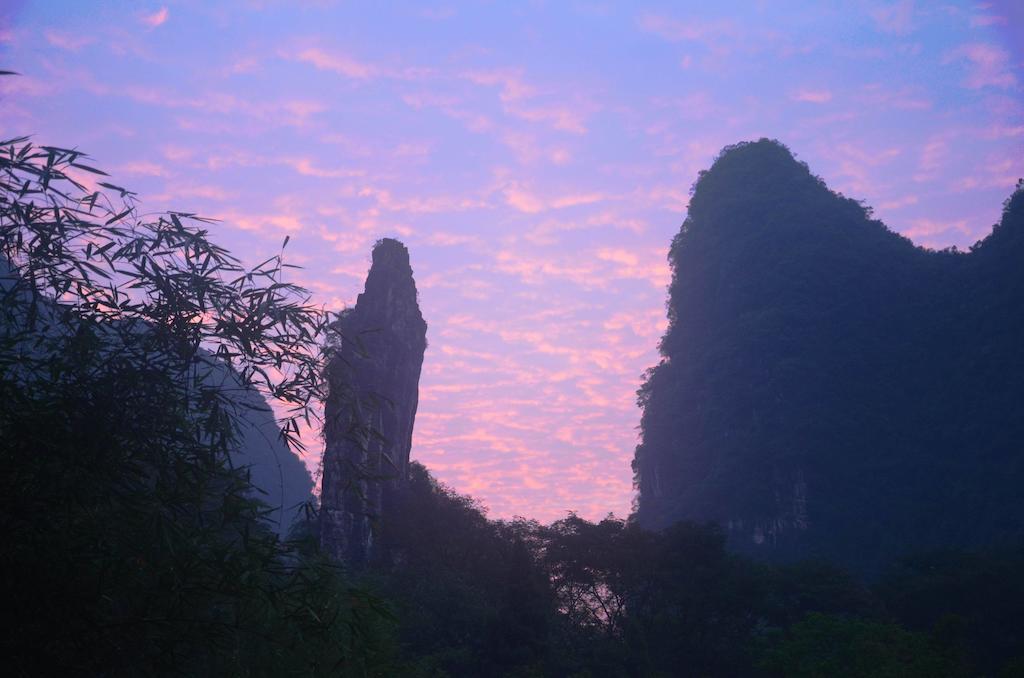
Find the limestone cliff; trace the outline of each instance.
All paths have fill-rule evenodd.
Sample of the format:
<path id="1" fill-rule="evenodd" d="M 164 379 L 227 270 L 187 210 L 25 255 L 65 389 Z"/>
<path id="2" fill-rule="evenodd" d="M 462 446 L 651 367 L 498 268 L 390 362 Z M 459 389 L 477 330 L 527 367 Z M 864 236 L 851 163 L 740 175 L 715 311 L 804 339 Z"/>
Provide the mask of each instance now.
<path id="1" fill-rule="evenodd" d="M 1024 184 L 1006 204 L 1001 224 L 969 252 L 923 250 L 872 218 L 867 207 L 833 192 L 781 145 L 763 140 L 728 148 L 695 185 L 686 220 L 670 249 L 669 327 L 660 345 L 663 361 L 649 372 L 638 398 L 643 409 L 642 438 L 633 463 L 639 495 L 636 517 L 643 526 L 659 529 L 679 520 L 714 521 L 724 525 L 735 548 L 766 558 L 822 557 L 869 574 L 906 551 L 1015 542 L 1024 535 L 1024 351 L 1024 255 Z"/>
<path id="2" fill-rule="evenodd" d="M 376 244 L 364 290 L 353 307 L 343 312 L 334 325 L 337 339 L 327 370 L 330 391 L 325 412 L 325 447 L 321 500 L 321 541 L 325 551 L 337 559 L 354 564 L 365 562 L 372 552 L 375 521 L 384 514 L 406 480 L 414 421 L 418 402 L 418 385 L 426 343 L 426 324 L 418 306 L 416 287 L 406 247 L 395 239 L 382 239 Z"/>

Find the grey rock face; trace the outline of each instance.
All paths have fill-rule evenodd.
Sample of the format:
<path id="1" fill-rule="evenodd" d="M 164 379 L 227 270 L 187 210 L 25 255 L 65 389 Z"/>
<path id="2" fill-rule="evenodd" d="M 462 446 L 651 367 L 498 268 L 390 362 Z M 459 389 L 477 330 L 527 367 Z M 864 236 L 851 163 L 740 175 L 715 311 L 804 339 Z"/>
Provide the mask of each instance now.
<path id="1" fill-rule="evenodd" d="M 303 505 L 313 499 L 313 481 L 304 463 L 280 438 L 280 427 L 264 396 L 253 388 L 240 388 L 239 375 L 225 365 L 223 368 L 209 377 L 223 387 L 236 393 L 235 398 L 239 406 L 236 412 L 238 431 L 236 443 L 230 451 L 231 461 L 234 466 L 247 468 L 256 498 L 267 505 L 267 525 L 283 538 L 287 536 L 294 523 L 304 515 Z"/>
<path id="2" fill-rule="evenodd" d="M 339 334 L 327 369 L 330 391 L 325 411 L 325 447 L 321 499 L 321 542 L 327 554 L 351 564 L 365 563 L 373 551 L 374 524 L 383 516 L 406 480 L 414 421 L 418 403 L 418 385 L 426 343 L 426 325 L 417 303 L 417 293 L 406 247 L 398 240 L 384 239 L 376 244 L 364 290 L 354 307 L 343 312 L 333 327 Z"/>

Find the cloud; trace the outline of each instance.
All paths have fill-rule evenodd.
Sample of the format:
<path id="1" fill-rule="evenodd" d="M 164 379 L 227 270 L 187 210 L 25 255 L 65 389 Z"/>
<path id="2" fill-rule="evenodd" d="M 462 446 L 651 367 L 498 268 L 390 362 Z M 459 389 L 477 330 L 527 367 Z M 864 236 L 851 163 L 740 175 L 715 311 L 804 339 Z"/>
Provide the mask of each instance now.
<path id="1" fill-rule="evenodd" d="M 410 66 L 400 66 L 366 62 L 341 51 L 323 48 L 316 45 L 301 45 L 297 47 L 279 49 L 277 54 L 285 59 L 308 64 L 319 70 L 328 71 L 352 80 L 367 81 L 383 78 L 421 82 L 435 76 L 434 71 L 429 68 Z"/>
<path id="2" fill-rule="evenodd" d="M 901 0 L 897 2 L 879 6 L 869 12 L 876 25 L 881 32 L 902 35 L 910 33 L 914 27 L 913 21 L 914 17 L 914 4 L 912 0 Z"/>
<path id="3" fill-rule="evenodd" d="M 147 195 L 147 199 L 153 202 L 163 203 L 173 208 L 181 208 L 183 203 L 192 202 L 195 198 L 211 201 L 222 202 L 237 199 L 238 194 L 234 191 L 209 183 L 173 183 L 168 185 L 163 193 Z M 142 164 L 143 169 L 153 169 Z"/>
<path id="4" fill-rule="evenodd" d="M 170 174 L 167 168 L 157 163 L 146 161 L 133 161 L 123 164 L 118 168 L 118 172 L 131 175 L 135 175 L 159 177 L 165 177 Z"/>
<path id="5" fill-rule="evenodd" d="M 581 101 L 576 101 L 571 105 L 559 102 L 537 101 L 538 98 L 550 98 L 550 94 L 542 92 L 537 86 L 526 82 L 521 69 L 491 69 L 465 72 L 462 77 L 472 83 L 486 87 L 497 87 L 504 112 L 510 115 L 530 122 L 543 123 L 557 130 L 581 135 L 587 132 L 585 120 L 591 106 Z"/>
<path id="6" fill-rule="evenodd" d="M 439 231 L 434 231 L 428 236 L 427 241 L 430 245 L 449 247 L 455 246 L 470 245 L 478 246 L 483 242 L 479 236 L 473 235 L 458 234 Z"/>
<path id="7" fill-rule="evenodd" d="M 538 192 L 524 181 L 500 179 L 499 192 L 504 198 L 505 204 L 525 214 L 536 214 L 552 210 L 559 210 L 582 206 L 590 205 L 619 199 L 616 195 L 599 191 L 581 189 L 576 191 L 543 195 Z"/>
<path id="8" fill-rule="evenodd" d="M 24 75 L 18 76 L 6 76 L 0 77 L 0 95 L 17 95 L 17 97 L 31 97 L 31 98 L 52 96 L 60 90 L 59 86 L 50 79 L 42 79 Z M 7 96 L 2 98 L 10 100 Z"/>
<path id="9" fill-rule="evenodd" d="M 260 234 L 269 238 L 277 239 L 284 234 L 295 234 L 311 226 L 308 220 L 295 213 L 248 213 L 231 210 L 227 210 L 213 216 L 228 225 L 241 230 Z"/>
<path id="10" fill-rule="evenodd" d="M 554 255 L 546 253 L 528 253 L 507 249 L 500 250 L 495 257 L 495 267 L 500 272 L 516 276 L 528 285 L 543 285 L 553 278 L 566 280 L 585 289 L 606 289 L 614 280 L 638 280 L 647 282 L 659 290 L 664 289 L 670 278 L 669 268 L 663 251 L 639 252 L 624 248 L 603 247 L 586 252 L 579 252 L 573 255 Z"/>
<path id="11" fill-rule="evenodd" d="M 706 42 L 727 35 L 731 36 L 737 34 L 737 27 L 733 22 L 726 20 L 707 22 L 696 20 L 680 20 L 652 13 L 644 13 L 638 20 L 638 26 L 644 31 L 673 42 L 684 41 L 693 41 Z"/>
<path id="12" fill-rule="evenodd" d="M 49 44 L 63 50 L 75 52 L 86 46 L 96 41 L 93 37 L 86 35 L 77 35 L 73 33 L 65 31 L 49 30 L 44 31 L 44 36 Z"/>
<path id="13" fill-rule="evenodd" d="M 649 309 L 640 311 L 619 311 L 603 323 L 603 329 L 613 332 L 628 330 L 637 336 L 655 341 L 663 335 L 668 323 L 666 315 L 663 309 Z"/>
<path id="14" fill-rule="evenodd" d="M 510 107 L 509 112 L 518 117 L 533 122 L 541 122 L 550 124 L 555 129 L 576 134 L 584 134 L 588 131 L 584 121 L 584 116 L 579 112 L 567 106 L 554 105 L 550 106 L 518 107 Z"/>
<path id="15" fill-rule="evenodd" d="M 857 98 L 862 104 L 872 108 L 883 107 L 904 111 L 919 110 L 927 110 L 932 108 L 932 103 L 928 96 L 918 87 L 888 87 L 878 83 L 871 83 L 863 87 Z"/>
<path id="16" fill-rule="evenodd" d="M 861 197 L 882 194 L 888 190 L 886 179 L 887 173 L 882 168 L 894 162 L 904 154 L 904 149 L 898 146 L 878 147 L 867 140 L 862 139 L 829 144 L 819 152 L 834 165 L 833 173 L 840 179 L 834 182 L 833 188 L 847 194 Z"/>
<path id="17" fill-rule="evenodd" d="M 715 101 L 713 95 L 705 90 L 697 90 L 681 96 L 669 97 L 660 96 L 653 99 L 651 103 L 658 107 L 670 110 L 674 116 L 681 116 L 693 120 L 703 120 L 719 113 L 723 110 L 722 106 Z"/>
<path id="18" fill-rule="evenodd" d="M 601 248 L 596 253 L 597 259 L 613 264 L 612 275 L 617 278 L 643 280 L 660 290 L 665 289 L 671 278 L 671 272 L 664 251 L 654 251 L 652 256 L 641 257 L 640 253 L 633 249 L 617 248 Z"/>
<path id="19" fill-rule="evenodd" d="M 522 187 L 518 184 L 514 183 L 506 187 L 503 191 L 504 196 L 507 204 L 517 210 L 530 214 L 537 213 L 547 209 L 542 199 Z"/>
<path id="20" fill-rule="evenodd" d="M 998 46 L 986 43 L 972 43 L 962 45 L 947 55 L 945 62 L 966 60 L 969 65 L 969 72 L 967 77 L 963 82 L 964 86 L 971 89 L 979 89 L 985 87 L 996 87 L 1005 89 L 1017 86 L 1017 79 L 1012 71 L 1008 52 Z"/>
<path id="21" fill-rule="evenodd" d="M 922 238 L 926 239 L 938 235 L 943 235 L 953 231 L 968 235 L 971 233 L 966 220 L 956 220 L 952 221 L 931 219 L 932 218 L 918 218 L 911 222 L 911 227 L 902 231 L 902 234 L 909 238 L 916 239 Z"/>
<path id="22" fill-rule="evenodd" d="M 348 178 L 362 176 L 366 174 L 365 170 L 347 169 L 338 168 L 332 169 L 317 167 L 315 158 L 307 157 L 285 159 L 284 162 L 294 169 L 299 175 L 320 178 Z"/>
<path id="23" fill-rule="evenodd" d="M 790 96 L 794 101 L 818 104 L 822 104 L 830 102 L 833 97 L 832 92 L 828 90 L 801 89 Z"/>
<path id="24" fill-rule="evenodd" d="M 878 204 L 878 209 L 891 210 L 895 210 L 918 204 L 919 198 L 915 195 L 906 195 L 900 197 L 884 201 Z"/>
<path id="25" fill-rule="evenodd" d="M 140 16 L 140 22 L 152 28 L 158 27 L 166 22 L 169 17 L 169 11 L 167 7 L 162 7 L 154 13 Z"/>
<path id="26" fill-rule="evenodd" d="M 500 88 L 499 99 L 505 103 L 515 102 L 534 96 L 536 92 L 536 88 L 524 82 L 521 69 L 496 69 L 484 71 L 478 70 L 465 73 L 463 77 L 473 83 L 486 86 L 496 86 Z"/>
<path id="27" fill-rule="evenodd" d="M 356 196 L 372 199 L 381 209 L 391 212 L 415 214 L 428 214 L 462 212 L 486 207 L 487 203 L 481 199 L 465 195 L 454 195 L 436 194 L 425 196 L 397 197 L 391 190 L 371 185 L 365 185 L 358 189 Z"/>
<path id="28" fill-rule="evenodd" d="M 346 55 L 335 52 L 331 53 L 317 47 L 308 47 L 293 54 L 292 58 L 298 61 L 310 64 L 318 69 L 330 71 L 352 79 L 366 80 L 380 75 L 381 71 L 377 66 L 362 62 Z"/>
<path id="29" fill-rule="evenodd" d="M 110 88 L 98 83 L 89 87 L 97 94 L 112 94 L 124 96 L 136 102 L 172 110 L 177 109 L 207 114 L 207 117 L 195 119 L 179 119 L 177 124 L 184 129 L 195 129 L 207 132 L 222 129 L 237 133 L 242 127 L 236 119 L 244 117 L 270 127 L 285 126 L 304 127 L 311 117 L 328 109 L 322 102 L 304 99 L 288 99 L 276 100 L 258 95 L 240 96 L 224 90 L 207 91 L 196 94 L 181 94 L 172 90 L 148 85 L 132 85 L 116 88 Z M 218 127 L 208 114 L 235 118 L 230 125 Z"/>
<path id="30" fill-rule="evenodd" d="M 949 142 L 947 134 L 939 134 L 930 138 L 921 148 L 917 165 L 917 170 L 911 178 L 916 182 L 924 182 L 933 180 L 945 165 L 949 154 Z"/>
<path id="31" fill-rule="evenodd" d="M 449 117 L 460 121 L 471 131 L 475 133 L 487 132 L 495 127 L 494 122 L 485 114 L 464 103 L 460 97 L 439 94 L 435 92 L 414 92 L 403 94 L 402 100 L 411 107 L 418 110 L 425 108 L 436 108 Z"/>

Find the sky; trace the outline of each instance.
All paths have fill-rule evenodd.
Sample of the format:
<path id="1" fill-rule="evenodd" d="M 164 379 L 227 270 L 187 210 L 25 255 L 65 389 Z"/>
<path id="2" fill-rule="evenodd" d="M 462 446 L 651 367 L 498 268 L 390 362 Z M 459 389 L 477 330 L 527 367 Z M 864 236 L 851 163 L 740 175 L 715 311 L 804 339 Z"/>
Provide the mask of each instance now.
<path id="1" fill-rule="evenodd" d="M 868 204 L 889 227 L 928 247 L 968 246 L 989 233 L 1024 166 L 1024 7 L 1013 2 L 485 2 L 179 1 L 79 2 L 3 0 L 0 4 L 0 68 L 23 74 L 0 79 L 0 135 L 83 150 L 118 183 L 140 193 L 144 212 L 177 209 L 220 219 L 212 236 L 251 265 L 276 253 L 287 235 L 286 262 L 303 266 L 293 277 L 331 310 L 355 303 L 377 238 L 397 237 L 408 245 L 429 335 L 412 454 L 445 483 L 480 500 L 494 518 L 521 516 L 550 522 L 573 510 L 590 519 L 629 513 L 633 495 L 631 463 L 640 415 L 634 397 L 664 331 L 668 245 L 686 216 L 690 185 L 726 144 L 763 137 L 778 138 L 834 189 Z M 314 442 L 305 463 L 316 469 L 320 447 Z"/>

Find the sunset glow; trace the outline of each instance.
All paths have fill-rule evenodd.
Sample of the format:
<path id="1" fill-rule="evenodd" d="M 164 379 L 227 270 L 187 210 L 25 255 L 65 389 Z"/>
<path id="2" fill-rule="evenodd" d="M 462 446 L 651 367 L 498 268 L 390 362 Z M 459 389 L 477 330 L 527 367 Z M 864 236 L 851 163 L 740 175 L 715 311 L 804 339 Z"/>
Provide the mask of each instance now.
<path id="1" fill-rule="evenodd" d="M 927 247 L 969 246 L 987 234 L 1024 169 L 1024 11 L 1013 2 L 864 2 L 831 9 L 817 2 L 728 4 L 578 2 L 390 4 L 240 0 L 233 2 L 14 2 L 0 7 L 0 68 L 22 74 L 0 80 L 0 135 L 32 135 L 37 143 L 81 148 L 118 183 L 140 193 L 144 213 L 175 208 L 216 218 L 215 239 L 250 264 L 274 255 L 287 235 L 286 260 L 317 301 L 340 311 L 361 291 L 374 241 L 389 235 L 409 247 L 428 334 L 412 455 L 446 483 L 483 501 L 493 517 L 523 516 L 550 521 L 573 509 L 589 519 L 628 514 L 633 496 L 631 466 L 639 414 L 634 397 L 645 369 L 655 364 L 665 323 L 666 253 L 686 214 L 690 186 L 726 144 L 763 137 L 778 138 L 835 190 L 865 202 L 886 225 Z M 316 469 L 317 452 L 304 461 Z"/>

